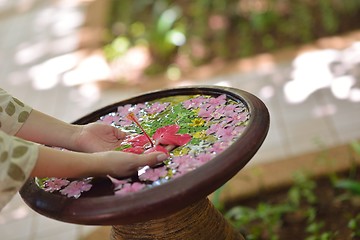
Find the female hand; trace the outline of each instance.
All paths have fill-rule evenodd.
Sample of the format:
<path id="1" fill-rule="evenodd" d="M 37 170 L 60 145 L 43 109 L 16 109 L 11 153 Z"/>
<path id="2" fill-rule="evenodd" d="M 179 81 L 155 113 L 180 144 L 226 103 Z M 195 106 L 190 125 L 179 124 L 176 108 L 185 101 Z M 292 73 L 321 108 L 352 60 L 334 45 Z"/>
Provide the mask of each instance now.
<path id="1" fill-rule="evenodd" d="M 161 152 L 157 152 L 146 154 L 135 154 L 118 151 L 109 151 L 93 153 L 86 153 L 80 152 L 66 151 L 39 145 L 39 156 L 31 175 L 39 177 L 64 177 L 69 178 L 76 177 L 99 176 L 103 176 L 110 175 L 115 177 L 120 176 L 125 177 L 136 173 L 139 167 L 156 165 L 167 159 L 167 155 Z"/>
<path id="2" fill-rule="evenodd" d="M 119 129 L 112 126 L 100 123 L 92 123 L 85 125 L 80 125 L 78 129 L 74 134 L 74 142 L 75 150 L 85 152 L 91 152 L 108 151 L 113 150 L 120 145 L 126 136 L 126 134 Z"/>
<path id="3" fill-rule="evenodd" d="M 139 168 L 146 166 L 153 166 L 162 162 L 168 158 L 168 156 L 161 152 L 156 152 L 145 154 L 135 154 L 116 151 L 109 151 L 107 152 L 103 152 L 95 153 L 97 156 L 99 169 L 103 169 L 104 173 L 111 176 L 116 177 L 125 177 L 130 176 L 138 171 Z"/>

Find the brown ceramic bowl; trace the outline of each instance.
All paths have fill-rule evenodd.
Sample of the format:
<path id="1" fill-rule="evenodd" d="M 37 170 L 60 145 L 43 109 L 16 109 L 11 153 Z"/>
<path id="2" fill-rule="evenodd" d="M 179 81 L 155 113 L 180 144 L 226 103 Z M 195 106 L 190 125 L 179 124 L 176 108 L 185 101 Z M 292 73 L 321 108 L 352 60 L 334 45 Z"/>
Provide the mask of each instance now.
<path id="1" fill-rule="evenodd" d="M 164 217 L 176 212 L 206 197 L 228 181 L 249 162 L 263 142 L 267 134 L 269 126 L 269 113 L 263 102 L 253 95 L 244 91 L 232 88 L 205 86 L 194 86 L 156 91 L 116 103 L 100 109 L 76 121 L 75 124 L 84 124 L 96 121 L 99 117 L 116 110 L 118 106 L 129 104 L 135 104 L 154 100 L 165 97 L 177 95 L 192 95 L 197 94 L 218 96 L 224 94 L 231 99 L 243 102 L 250 112 L 250 119 L 246 129 L 235 142 L 212 160 L 196 169 L 180 177 L 153 188 L 122 196 L 116 195 L 106 195 L 95 197 L 81 197 L 77 199 L 73 199 L 60 195 L 49 193 L 38 187 L 33 179 L 29 179 L 20 191 L 21 196 L 30 207 L 42 215 L 65 222 L 92 225 L 107 225 L 128 224 L 150 220 Z"/>

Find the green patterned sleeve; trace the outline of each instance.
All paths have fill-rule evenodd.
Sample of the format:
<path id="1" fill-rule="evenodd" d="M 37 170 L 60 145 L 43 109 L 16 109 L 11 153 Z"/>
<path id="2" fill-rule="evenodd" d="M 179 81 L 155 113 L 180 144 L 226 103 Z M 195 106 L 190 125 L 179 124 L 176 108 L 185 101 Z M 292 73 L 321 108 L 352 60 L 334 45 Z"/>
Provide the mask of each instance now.
<path id="1" fill-rule="evenodd" d="M 18 131 L 29 115 L 31 108 L 27 106 L 15 98 L 6 93 L 4 90 L 0 89 L 0 210 L 4 207 L 19 190 L 28 178 L 36 163 L 38 156 L 38 144 L 32 143 L 13 136 Z"/>
<path id="2" fill-rule="evenodd" d="M 32 108 L 26 105 L 17 99 L 7 93 L 7 92 L 0 88 L 0 129 L 10 135 L 15 135 L 22 125 L 26 120 L 31 112 Z"/>
<path id="3" fill-rule="evenodd" d="M 0 210 L 4 207 L 19 190 L 28 178 L 34 167 L 38 158 L 38 144 L 32 143 L 13 136 L 11 136 L 1 131 L 0 132 Z"/>

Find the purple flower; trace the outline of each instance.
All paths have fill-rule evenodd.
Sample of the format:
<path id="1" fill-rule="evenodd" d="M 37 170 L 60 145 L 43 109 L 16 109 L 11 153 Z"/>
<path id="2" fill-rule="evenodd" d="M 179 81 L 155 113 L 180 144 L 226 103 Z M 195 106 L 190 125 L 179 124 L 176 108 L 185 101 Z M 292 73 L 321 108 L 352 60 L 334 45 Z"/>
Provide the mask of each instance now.
<path id="1" fill-rule="evenodd" d="M 52 192 L 60 190 L 61 188 L 66 186 L 71 182 L 65 179 L 59 178 L 51 178 L 47 180 L 46 179 L 44 186 L 44 190 L 48 192 Z"/>
<path id="2" fill-rule="evenodd" d="M 128 183 L 124 184 L 122 188 L 114 193 L 117 195 L 124 195 L 128 193 L 138 192 L 139 191 L 145 187 L 145 185 L 141 183 L 136 182 L 134 183 Z"/>
<path id="3" fill-rule="evenodd" d="M 72 181 L 68 186 L 61 190 L 60 189 L 60 193 L 69 197 L 79 198 L 82 192 L 85 192 L 90 190 L 92 186 L 91 184 L 90 184 L 86 181 Z"/>

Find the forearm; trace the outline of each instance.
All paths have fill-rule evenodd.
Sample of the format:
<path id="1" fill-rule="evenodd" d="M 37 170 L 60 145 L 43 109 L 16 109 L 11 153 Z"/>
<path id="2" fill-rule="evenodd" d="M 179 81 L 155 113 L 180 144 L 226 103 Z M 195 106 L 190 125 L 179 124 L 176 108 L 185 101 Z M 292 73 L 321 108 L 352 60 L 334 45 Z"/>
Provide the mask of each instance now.
<path id="1" fill-rule="evenodd" d="M 48 115 L 42 113 L 36 110 L 32 110 L 27 120 L 16 134 L 19 137 L 31 141 L 46 145 L 53 146 L 61 147 L 69 149 L 74 149 L 74 141 L 75 132 L 79 130 L 80 126 L 73 125 L 62 121 Z"/>
<path id="2" fill-rule="evenodd" d="M 105 175 L 106 170 L 102 171 L 101 166 L 98 166 L 98 159 L 95 153 L 94 154 L 84 153 L 62 150 L 51 148 L 44 146 L 39 146 L 39 150 L 38 159 L 34 168 L 31 174 L 34 177 L 64 177 L 68 178 L 77 177 L 84 177 L 88 176 Z"/>
<path id="3" fill-rule="evenodd" d="M 112 176 L 130 176 L 136 172 L 139 167 L 150 166 L 160 163 L 169 157 L 165 154 L 160 152 L 155 152 L 147 154 L 134 154 L 117 151 L 112 151 L 93 153 L 85 153 L 62 150 L 51 148 L 44 146 L 39 146 L 39 150 L 38 159 L 30 176 L 45 177 L 60 177 L 69 178 L 76 177 L 99 176 L 111 175 Z"/>

